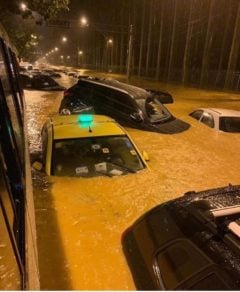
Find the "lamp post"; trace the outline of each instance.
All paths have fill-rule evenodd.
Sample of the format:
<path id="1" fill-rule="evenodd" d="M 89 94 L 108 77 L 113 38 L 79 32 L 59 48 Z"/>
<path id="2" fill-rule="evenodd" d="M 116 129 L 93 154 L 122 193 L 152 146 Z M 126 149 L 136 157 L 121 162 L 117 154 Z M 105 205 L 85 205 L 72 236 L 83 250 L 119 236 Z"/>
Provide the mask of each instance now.
<path id="1" fill-rule="evenodd" d="M 109 49 L 110 51 L 110 68 L 112 68 L 113 62 L 113 40 L 114 39 L 110 38 L 107 40 L 106 53 L 106 71 L 109 72 L 109 66 L 108 68 L 109 62 Z"/>
<path id="2" fill-rule="evenodd" d="M 133 46 L 133 27 L 132 23 L 129 27 L 129 31 L 128 32 L 129 36 L 128 41 L 127 57 L 126 70 L 127 79 L 128 81 L 130 80 L 132 65 Z M 109 45 L 112 45 L 113 43 L 112 39 L 109 39 L 107 40 L 107 37 L 103 32 L 103 30 L 99 29 L 95 24 L 91 23 L 91 25 L 95 27 L 97 31 L 101 33 L 107 41 L 107 46 L 106 52 L 108 49 Z M 80 23 L 82 27 L 85 27 L 89 25 L 87 18 L 84 16 L 83 15 L 80 19 Z M 113 64 L 113 49 L 112 47 L 111 54 L 111 67 Z M 107 52 L 106 54 L 106 60 L 107 58 Z M 118 32 L 119 34 L 119 31 Z"/>
<path id="3" fill-rule="evenodd" d="M 84 66 L 83 65 L 82 59 L 83 55 L 83 51 L 79 50 L 81 51 L 78 51 L 78 65 Z"/>

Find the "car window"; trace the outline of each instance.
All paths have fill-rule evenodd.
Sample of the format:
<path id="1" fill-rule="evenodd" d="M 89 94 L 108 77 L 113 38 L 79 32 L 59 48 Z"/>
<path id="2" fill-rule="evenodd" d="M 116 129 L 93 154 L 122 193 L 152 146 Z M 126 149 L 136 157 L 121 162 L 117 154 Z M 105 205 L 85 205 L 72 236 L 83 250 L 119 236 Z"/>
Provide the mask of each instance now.
<path id="1" fill-rule="evenodd" d="M 133 112 L 137 111 L 136 107 L 133 102 L 130 96 L 124 93 L 119 91 L 114 91 L 116 92 L 113 92 L 112 96 L 115 102 L 114 101 L 115 108 L 124 113 L 129 114 L 133 113 Z"/>
<path id="2" fill-rule="evenodd" d="M 222 131 L 236 133 L 236 132 L 240 132 L 240 117 L 220 117 L 219 125 L 219 129 Z"/>
<path id="3" fill-rule="evenodd" d="M 202 116 L 203 112 L 202 110 L 198 110 L 193 112 L 189 115 L 192 117 L 197 120 L 200 120 L 201 116 Z"/>
<path id="4" fill-rule="evenodd" d="M 146 112 L 151 122 L 159 122 L 157 121 L 168 119 L 171 115 L 164 105 L 159 102 L 157 98 L 148 98 L 146 101 Z"/>
<path id="5" fill-rule="evenodd" d="M 144 168 L 143 163 L 136 150 L 126 135 L 122 136 L 117 136 L 93 137 L 73 139 L 55 140 L 53 144 L 52 171 L 52 175 L 65 176 L 79 176 L 92 177 L 102 175 L 106 175 L 110 176 L 126 174 L 128 172 L 135 172 Z"/>
<path id="6" fill-rule="evenodd" d="M 214 120 L 212 115 L 208 113 L 203 113 L 202 117 L 200 121 L 201 122 L 208 126 L 209 127 L 214 128 Z"/>
<path id="7" fill-rule="evenodd" d="M 173 290 L 181 281 L 185 280 L 195 273 L 199 271 L 205 267 L 209 265 L 209 261 L 194 245 L 190 242 L 186 240 L 180 240 L 175 242 L 168 246 L 164 249 L 159 252 L 156 257 L 157 264 L 159 268 L 162 282 L 163 281 L 165 288 L 169 290 Z"/>

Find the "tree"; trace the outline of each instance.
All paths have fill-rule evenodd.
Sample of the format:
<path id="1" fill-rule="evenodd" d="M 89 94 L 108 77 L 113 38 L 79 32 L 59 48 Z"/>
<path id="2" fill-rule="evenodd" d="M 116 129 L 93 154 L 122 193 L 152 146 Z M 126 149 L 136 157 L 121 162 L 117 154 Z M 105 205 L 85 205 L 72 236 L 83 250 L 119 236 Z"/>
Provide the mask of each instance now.
<path id="1" fill-rule="evenodd" d="M 27 58 L 35 49 L 38 43 L 38 39 L 35 33 L 35 24 L 39 24 L 39 17 L 35 20 L 36 14 L 37 14 L 45 20 L 51 19 L 55 17 L 59 11 L 68 9 L 69 0 L 28 0 L 23 3 L 26 5 L 23 9 L 18 1 L 12 0 L 4 1 L 6 0 L 0 0 L 0 8 L 1 6 L 0 16 L 1 22 L 8 34 L 11 40 L 16 47 L 19 53 L 20 58 L 24 57 Z M 15 24 L 18 23 L 18 26 Z"/>
<path id="2" fill-rule="evenodd" d="M 39 14 L 46 20 L 56 17 L 57 14 L 62 10 L 68 10 L 69 0 L 27 0 L 23 3 L 27 6 L 24 8 L 21 6 L 19 1 L 13 0 L 0 0 L 1 14 L 5 14 L 6 12 L 10 12 L 13 14 L 19 14 L 23 16 L 23 18 L 32 17 L 33 17 L 33 12 L 37 12 Z"/>

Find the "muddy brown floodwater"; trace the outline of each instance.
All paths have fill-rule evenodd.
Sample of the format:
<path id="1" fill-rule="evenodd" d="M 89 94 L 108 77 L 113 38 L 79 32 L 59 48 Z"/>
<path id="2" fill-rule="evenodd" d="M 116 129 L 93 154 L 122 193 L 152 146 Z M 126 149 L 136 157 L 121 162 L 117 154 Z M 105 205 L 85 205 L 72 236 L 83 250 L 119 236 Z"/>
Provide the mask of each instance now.
<path id="1" fill-rule="evenodd" d="M 154 206 L 167 200 L 175 198 L 191 190 L 202 190 L 240 183 L 240 134 L 219 133 L 199 123 L 188 116 L 189 112 L 198 107 L 215 107 L 235 109 L 240 110 L 240 95 L 213 91 L 207 91 L 168 85 L 154 83 L 137 79 L 132 82 L 143 87 L 161 88 L 167 90 L 173 94 L 175 103 L 167 106 L 173 114 L 191 124 L 191 128 L 186 132 L 174 135 L 166 135 L 127 128 L 140 150 L 144 150 L 148 152 L 150 159 L 149 163 L 150 169 L 137 174 L 130 174 L 122 177 L 72 178 L 47 177 L 41 173 L 33 173 L 34 193 L 36 212 L 38 244 L 41 284 L 41 289 L 54 290 L 88 289 L 101 290 L 107 289 L 114 290 L 135 289 L 134 284 L 123 254 L 121 244 L 121 236 L 123 232 L 135 219 Z M 30 149 L 32 156 L 41 151 L 40 130 L 47 117 L 57 113 L 62 96 L 62 92 L 25 91 L 26 96 Z M 63 75 L 60 82 L 67 87 L 74 83 L 73 79 Z M 113 77 L 122 79 L 120 75 Z"/>

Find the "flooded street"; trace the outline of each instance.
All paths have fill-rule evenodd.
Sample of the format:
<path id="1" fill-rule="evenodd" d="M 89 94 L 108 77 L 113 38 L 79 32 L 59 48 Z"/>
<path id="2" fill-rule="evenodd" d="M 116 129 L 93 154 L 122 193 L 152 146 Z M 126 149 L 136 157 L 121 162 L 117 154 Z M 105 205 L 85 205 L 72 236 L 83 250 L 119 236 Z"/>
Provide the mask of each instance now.
<path id="1" fill-rule="evenodd" d="M 154 206 L 165 201 L 182 195 L 186 192 L 194 190 L 199 191 L 204 189 L 221 187 L 229 184 L 240 184 L 240 134 L 218 133 L 188 116 L 189 112 L 199 107 L 216 107 L 240 110 L 240 95 L 235 94 L 166 85 L 159 86 L 154 82 L 136 80 L 131 82 L 142 87 L 163 89 L 168 91 L 174 96 L 174 103 L 166 106 L 175 116 L 191 124 L 190 129 L 181 134 L 169 135 L 149 132 L 126 128 L 140 150 L 147 151 L 150 159 L 149 164 L 150 170 L 145 170 L 140 173 L 117 177 L 75 178 L 46 177 L 43 173 L 33 173 L 34 195 L 36 211 L 38 246 L 41 282 L 41 289 L 48 290 L 106 290 L 134 290 L 135 288 L 121 248 L 121 236 L 124 230 L 135 220 L 145 212 Z M 29 91 L 25 90 L 27 109 L 30 149 L 33 158 L 41 152 L 40 129 L 48 116 L 57 114 L 63 92 Z M 74 79 L 64 75 L 59 82 L 67 87 L 75 83 Z"/>

